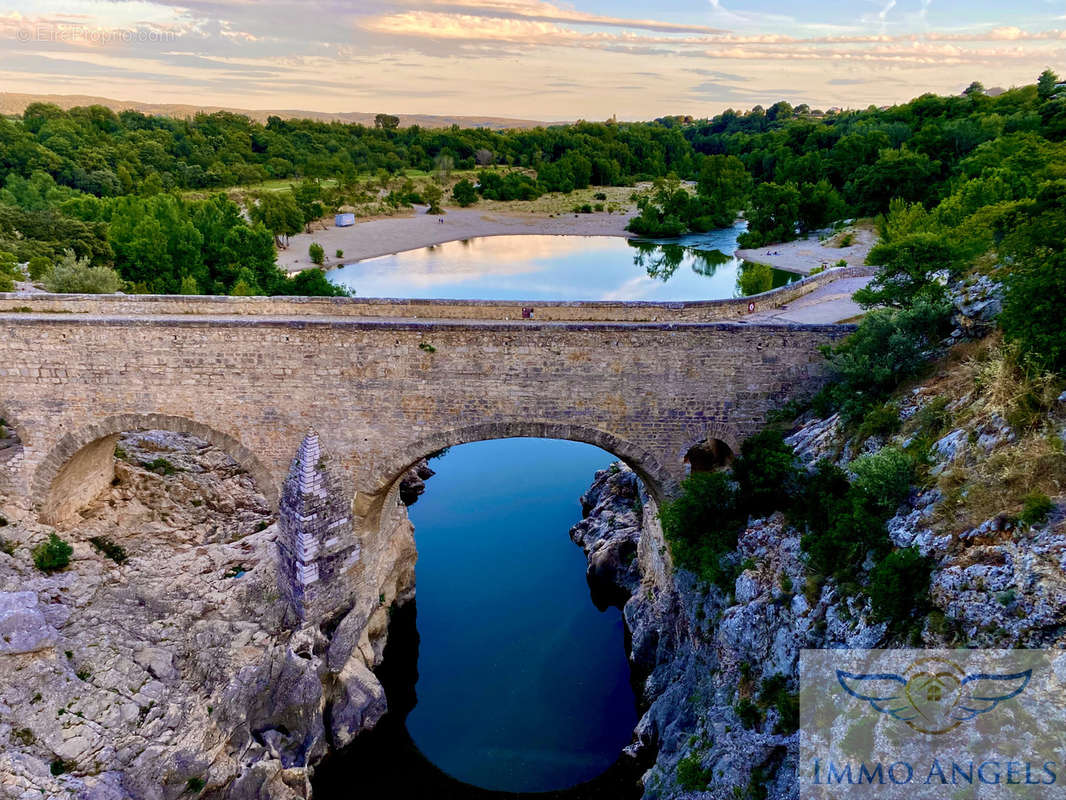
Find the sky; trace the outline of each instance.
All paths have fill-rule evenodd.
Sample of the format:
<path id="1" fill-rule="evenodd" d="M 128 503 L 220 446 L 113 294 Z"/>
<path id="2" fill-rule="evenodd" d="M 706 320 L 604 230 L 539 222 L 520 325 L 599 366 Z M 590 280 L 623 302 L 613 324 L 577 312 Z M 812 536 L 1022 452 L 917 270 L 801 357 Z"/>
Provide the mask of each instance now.
<path id="1" fill-rule="evenodd" d="M 743 109 L 784 100 L 817 108 L 861 108 L 908 100 L 924 92 L 953 93 L 977 79 L 987 87 L 1030 84 L 1046 66 L 1066 74 L 1066 0 L 791 0 L 573 0 L 355 0 L 0 0 L 0 91 L 94 95 L 126 100 L 268 109 L 506 116 L 543 120 L 649 119 L 669 114 L 712 115 L 727 108 Z"/>

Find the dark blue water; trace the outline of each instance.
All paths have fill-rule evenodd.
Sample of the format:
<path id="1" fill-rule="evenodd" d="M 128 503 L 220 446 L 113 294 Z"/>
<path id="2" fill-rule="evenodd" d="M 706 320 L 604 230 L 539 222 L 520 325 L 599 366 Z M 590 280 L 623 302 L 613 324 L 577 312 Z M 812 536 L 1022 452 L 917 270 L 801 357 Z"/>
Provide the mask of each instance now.
<path id="1" fill-rule="evenodd" d="M 450 299 L 523 300 L 633 300 L 662 301 L 722 299 L 749 295 L 787 284 L 801 276 L 761 265 L 746 264 L 733 256 L 743 224 L 734 227 L 669 240 L 641 241 L 612 237 L 533 235 L 487 237 L 458 241 L 357 262 L 327 273 L 331 281 L 350 287 L 357 296 Z"/>
<path id="2" fill-rule="evenodd" d="M 600 775 L 630 741 L 637 718 L 624 649 L 623 626 L 619 610 L 597 611 L 590 598 L 583 553 L 568 537 L 568 529 L 582 517 L 578 497 L 588 488 L 595 472 L 616 460 L 610 454 L 589 445 L 555 440 L 509 439 L 462 445 L 431 463 L 436 472 L 422 498 L 409 509 L 419 554 L 416 573 L 419 645 L 417 703 L 406 724 L 415 744 L 430 761 L 453 777 L 484 788 L 529 792 L 565 788 Z"/>

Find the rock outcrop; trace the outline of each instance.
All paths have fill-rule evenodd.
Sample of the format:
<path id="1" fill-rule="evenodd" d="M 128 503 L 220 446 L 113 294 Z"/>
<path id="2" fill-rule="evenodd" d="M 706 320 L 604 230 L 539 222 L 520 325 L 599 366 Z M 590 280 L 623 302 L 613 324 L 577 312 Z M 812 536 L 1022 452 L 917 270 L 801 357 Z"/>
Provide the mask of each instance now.
<path id="1" fill-rule="evenodd" d="M 0 552 L 0 797 L 94 800 L 169 800 L 188 793 L 221 798 L 288 800 L 309 796 L 309 768 L 332 747 L 341 746 L 384 713 L 384 694 L 371 670 L 382 649 L 387 609 L 377 593 L 328 619 L 294 627 L 291 609 L 279 592 L 277 527 L 253 481 L 220 451 L 183 435 L 157 431 L 123 436 L 118 445 L 117 481 L 59 535 L 74 546 L 69 567 L 47 575 L 34 567 L 31 552 L 52 530 L 25 520 L 1 531 L 11 553 Z M 399 541 L 373 554 L 375 573 L 398 575 L 387 590 L 389 604 L 408 590 L 414 554 L 408 526 L 398 528 Z"/>
<path id="2" fill-rule="evenodd" d="M 896 547 L 915 546 L 934 563 L 930 592 L 934 611 L 902 640 L 884 624 L 871 621 L 869 602 L 862 595 L 846 594 L 831 580 L 820 583 L 808 577 L 798 534 L 781 514 L 749 520 L 731 557 L 741 571 L 729 591 L 697 582 L 690 572 L 674 569 L 664 581 L 660 557 L 664 546 L 653 510 L 633 511 L 642 490 L 634 474 L 619 464 L 599 473 L 582 501 L 587 517 L 570 532 L 588 556 L 590 583 L 603 593 L 602 581 L 614 580 L 614 601 L 623 607 L 630 643 L 630 659 L 645 708 L 629 752 L 655 752 L 655 765 L 644 775 L 645 798 L 706 798 L 758 796 L 773 800 L 795 800 L 798 751 L 795 710 L 799 653 L 802 648 L 861 648 L 915 646 L 1063 647 L 1066 643 L 1066 512 L 1059 503 L 1040 525 L 1022 525 L 1005 513 L 963 532 L 946 531 L 941 521 L 945 496 L 937 487 L 914 493 L 885 526 Z M 849 451 L 879 447 L 877 443 L 859 448 L 845 438 L 837 419 L 809 419 L 790 438 L 802 463 L 810 465 L 825 457 L 846 465 Z M 977 436 L 946 434 L 932 447 L 932 475 L 1011 443 L 1009 433 L 997 433 L 990 449 Z M 639 558 L 626 564 L 635 540 Z M 913 415 L 917 409 L 904 407 L 900 414 Z"/>

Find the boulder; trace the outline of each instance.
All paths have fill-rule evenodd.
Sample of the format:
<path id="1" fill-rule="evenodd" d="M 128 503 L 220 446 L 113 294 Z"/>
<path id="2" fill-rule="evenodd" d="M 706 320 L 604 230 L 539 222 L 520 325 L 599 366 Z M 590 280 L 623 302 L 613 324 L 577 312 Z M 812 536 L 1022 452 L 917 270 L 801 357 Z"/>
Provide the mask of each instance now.
<path id="1" fill-rule="evenodd" d="M 58 632 L 48 623 L 40 606 L 36 592 L 0 592 L 0 655 L 8 655 L 34 652 L 54 647 L 58 638 Z"/>

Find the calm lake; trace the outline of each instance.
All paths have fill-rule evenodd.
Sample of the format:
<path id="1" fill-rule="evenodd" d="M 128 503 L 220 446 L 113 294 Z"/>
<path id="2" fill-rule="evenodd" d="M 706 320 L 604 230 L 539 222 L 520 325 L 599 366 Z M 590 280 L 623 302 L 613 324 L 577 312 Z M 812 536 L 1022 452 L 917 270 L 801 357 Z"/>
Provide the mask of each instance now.
<path id="1" fill-rule="evenodd" d="M 663 301 L 723 299 L 754 294 L 797 280 L 800 276 L 763 265 L 747 263 L 733 257 L 743 222 L 734 227 L 662 241 L 630 240 L 617 237 L 538 235 L 498 236 L 458 241 L 357 262 L 329 272 L 330 281 L 350 287 L 357 296 L 440 299 L 531 300 L 630 300 Z"/>

